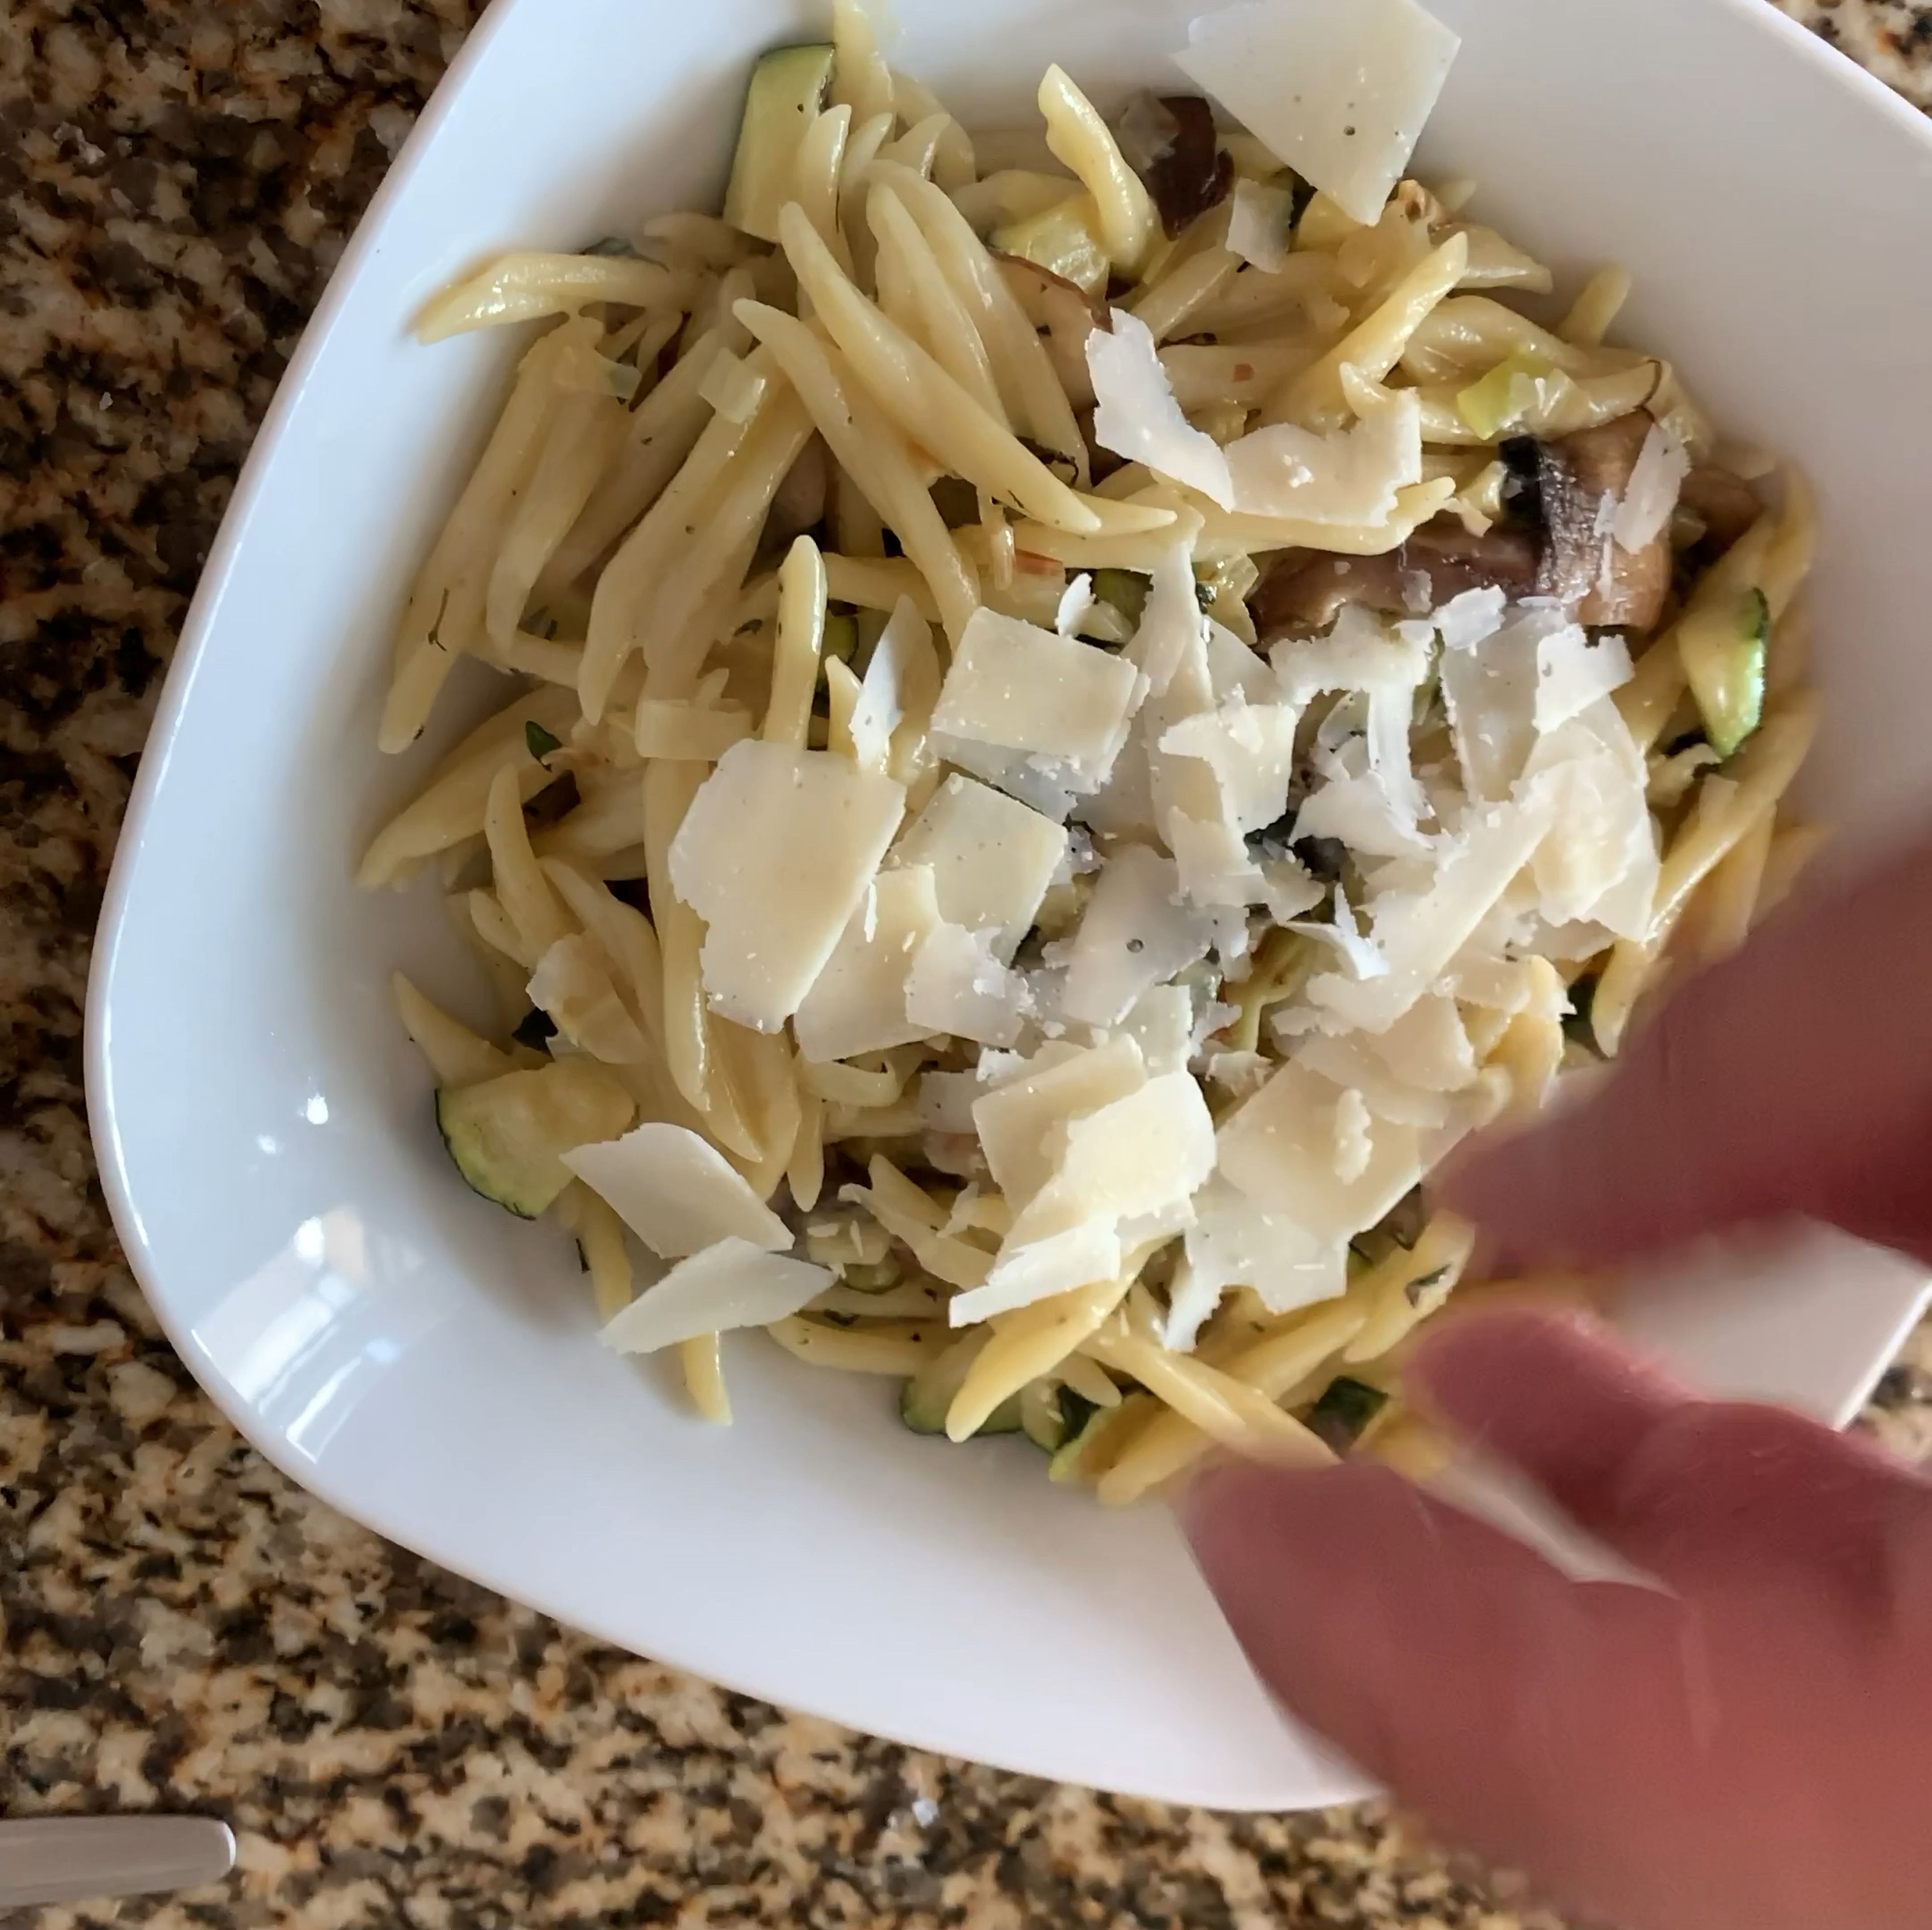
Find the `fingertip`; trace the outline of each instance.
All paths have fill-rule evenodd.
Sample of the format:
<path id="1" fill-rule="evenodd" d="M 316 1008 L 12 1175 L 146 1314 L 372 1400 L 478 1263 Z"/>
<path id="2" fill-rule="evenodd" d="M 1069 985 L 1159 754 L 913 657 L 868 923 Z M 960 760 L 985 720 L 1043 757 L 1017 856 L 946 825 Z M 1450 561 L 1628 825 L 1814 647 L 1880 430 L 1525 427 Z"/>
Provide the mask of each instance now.
<path id="1" fill-rule="evenodd" d="M 1422 1341 L 1405 1373 L 1405 1388 L 1423 1409 L 1457 1435 L 1518 1466 L 1586 1522 L 1604 1505 L 1605 1491 L 1623 1465 L 1658 1426 L 1694 1400 L 1691 1394 L 1659 1367 L 1628 1350 L 1604 1324 L 1587 1312 L 1504 1307 L 1448 1319 Z"/>

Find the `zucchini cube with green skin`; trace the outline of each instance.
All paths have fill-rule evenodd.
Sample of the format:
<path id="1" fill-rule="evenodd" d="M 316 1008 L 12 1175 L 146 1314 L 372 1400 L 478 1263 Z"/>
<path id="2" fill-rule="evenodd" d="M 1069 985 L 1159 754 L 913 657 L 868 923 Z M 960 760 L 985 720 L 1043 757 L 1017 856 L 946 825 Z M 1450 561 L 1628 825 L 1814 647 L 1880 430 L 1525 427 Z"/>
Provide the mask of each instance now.
<path id="1" fill-rule="evenodd" d="M 573 1057 L 535 1070 L 515 1071 L 470 1087 L 440 1088 L 436 1097 L 438 1125 L 451 1157 L 470 1187 L 521 1218 L 535 1219 L 550 1205 L 572 1179 L 560 1155 L 583 1145 L 616 1138 L 628 1128 L 636 1111 L 632 1097 L 614 1075 L 591 1060 Z"/>
<path id="2" fill-rule="evenodd" d="M 902 1386 L 899 1414 L 904 1424 L 914 1433 L 937 1436 L 945 1434 L 946 1415 L 988 1337 L 982 1333 L 970 1333 L 946 1349 Z M 977 1430 L 976 1437 L 1018 1432 L 1021 1426 L 1020 1402 L 1017 1394 L 1000 1405 Z"/>
<path id="3" fill-rule="evenodd" d="M 834 63 L 834 49 L 828 44 L 806 44 L 777 48 L 761 57 L 752 71 L 724 208 L 724 219 L 733 226 L 763 241 L 777 242 L 778 214 L 787 203 L 796 198 L 796 166 L 800 144 L 823 107 Z"/>
<path id="4" fill-rule="evenodd" d="M 1762 589 L 1754 586 L 1708 607 L 1693 607 L 1678 626 L 1678 640 L 1681 660 L 1710 742 L 1720 758 L 1727 758 L 1756 730 L 1762 719 L 1768 654 L 1772 622 L 1769 602 Z"/>
<path id="5" fill-rule="evenodd" d="M 1346 1453 L 1360 1438 L 1387 1403 L 1388 1397 L 1384 1390 L 1344 1375 L 1334 1379 L 1310 1411 L 1306 1422 L 1311 1430 L 1339 1454 Z"/>

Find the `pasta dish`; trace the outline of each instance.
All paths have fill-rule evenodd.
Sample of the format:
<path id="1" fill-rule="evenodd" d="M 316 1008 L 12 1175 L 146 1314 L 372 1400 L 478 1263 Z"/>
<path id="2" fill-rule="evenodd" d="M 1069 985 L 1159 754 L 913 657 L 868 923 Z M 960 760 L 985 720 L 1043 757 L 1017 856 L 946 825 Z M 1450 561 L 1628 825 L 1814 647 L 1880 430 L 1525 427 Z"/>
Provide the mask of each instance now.
<path id="1" fill-rule="evenodd" d="M 399 617 L 381 746 L 415 743 L 449 679 L 502 679 L 494 714 L 457 744 L 367 850 L 362 884 L 436 887 L 500 996 L 498 1022 L 472 1030 L 398 974 L 399 1017 L 434 1070 L 440 1133 L 472 1188 L 574 1236 L 608 1347 L 674 1356 L 698 1411 L 728 1421 L 724 1337 L 756 1328 L 804 1362 L 894 1380 L 907 1427 L 952 1440 L 1022 1433 L 1060 1479 L 1123 1503 L 1170 1482 L 1213 1445 L 1316 1461 L 1358 1448 L 1420 1467 L 1432 1443 L 1399 1397 L 1405 1348 L 1456 1287 L 1472 1236 L 1430 1200 L 1430 1172 L 1465 1135 L 1539 1107 L 1559 1079 L 1612 1056 L 1640 1000 L 1740 941 L 1818 841 L 1782 804 L 1815 728 L 1804 677 L 1814 512 L 1802 476 L 1719 436 L 1668 360 L 1616 338 L 1630 278 L 1608 266 L 1575 289 L 1474 212 L 1474 185 L 1409 171 L 1456 43 L 1412 0 L 1252 0 L 1200 20 L 1177 63 L 1197 91 L 1142 93 L 1105 116 L 1066 71 L 1047 71 L 1031 126 L 969 131 L 886 60 L 856 0 L 839 0 L 830 43 L 776 49 L 755 65 L 722 213 L 669 213 L 578 254 L 510 254 L 448 289 L 418 318 L 421 338 L 530 324 L 511 386 Z M 1280 83 L 1346 68 L 1359 100 Z"/>

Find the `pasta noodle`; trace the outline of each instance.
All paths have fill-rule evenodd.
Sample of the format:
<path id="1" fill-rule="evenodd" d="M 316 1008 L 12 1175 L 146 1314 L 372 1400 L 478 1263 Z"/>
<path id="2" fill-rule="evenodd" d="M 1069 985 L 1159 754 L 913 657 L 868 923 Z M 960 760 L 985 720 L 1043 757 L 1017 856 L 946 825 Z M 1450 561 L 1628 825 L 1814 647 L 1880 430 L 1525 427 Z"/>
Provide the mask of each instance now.
<path id="1" fill-rule="evenodd" d="M 1423 1476 L 1448 1450 L 1402 1395 L 1422 1325 L 1466 1296 L 1474 1235 L 1431 1199 L 1431 1163 L 1464 1135 L 1540 1107 L 1571 1067 L 1616 1051 L 1640 1004 L 1684 967 L 1731 951 L 1789 889 L 1823 834 L 1784 815 L 1819 718 L 1808 677 L 1816 506 L 1794 470 L 1769 508 L 1667 360 L 1612 340 L 1631 284 L 1606 268 L 1538 320 L 1514 304 L 1556 290 L 1544 264 L 1464 212 L 1468 186 L 1403 180 L 1369 224 L 1228 129 L 1184 192 L 1057 67 L 1040 83 L 1037 129 L 970 135 L 929 92 L 887 66 L 859 0 L 836 0 L 832 47 L 781 49 L 752 92 L 730 212 L 661 214 L 592 253 L 506 255 L 428 305 L 423 338 L 509 323 L 532 329 L 495 421 L 402 605 L 378 741 L 400 751 L 424 732 L 459 655 L 509 680 L 494 712 L 426 769 L 368 845 L 358 883 L 404 887 L 424 869 L 504 1007 L 496 1030 L 473 1031 L 398 974 L 392 1001 L 435 1076 L 445 1143 L 476 1190 L 574 1235 L 594 1313 L 627 1346 L 699 1279 L 718 1297 L 667 1331 L 693 1409 L 727 1423 L 726 1334 L 753 1324 L 801 1364 L 898 1379 L 904 1424 L 955 1440 L 1018 1430 L 1048 1453 L 1051 1478 L 1122 1505 L 1164 1487 L 1216 1448 L 1312 1466 L 1358 1451 Z M 718 1233 L 693 1252 L 610 1177 L 632 1161 Z"/>

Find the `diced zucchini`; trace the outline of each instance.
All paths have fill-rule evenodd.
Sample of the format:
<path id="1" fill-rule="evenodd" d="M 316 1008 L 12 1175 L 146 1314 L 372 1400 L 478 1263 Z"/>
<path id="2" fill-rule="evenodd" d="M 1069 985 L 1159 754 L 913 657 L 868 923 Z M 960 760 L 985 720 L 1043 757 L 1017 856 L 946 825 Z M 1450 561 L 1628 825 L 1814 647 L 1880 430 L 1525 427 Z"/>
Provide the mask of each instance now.
<path id="1" fill-rule="evenodd" d="M 946 1415 L 987 1337 L 980 1332 L 965 1334 L 944 1349 L 902 1385 L 899 1412 L 904 1426 L 915 1433 L 931 1435 L 944 1434 Z"/>
<path id="2" fill-rule="evenodd" d="M 1358 1440 L 1388 1402 L 1388 1396 L 1384 1390 L 1349 1376 L 1336 1376 L 1310 1410 L 1306 1421 L 1310 1430 L 1338 1454 L 1346 1453 Z"/>
<path id="3" fill-rule="evenodd" d="M 1076 1433 L 1072 1433 L 1053 1454 L 1049 1465 L 1049 1478 L 1061 1484 L 1084 1484 L 1097 1478 L 1106 1466 L 1113 1454 L 1112 1436 L 1118 1428 L 1124 1434 L 1136 1419 L 1144 1417 L 1154 1406 L 1150 1397 L 1137 1393 L 1114 1407 L 1094 1409 Z"/>
<path id="4" fill-rule="evenodd" d="M 859 638 L 856 618 L 850 614 L 829 613 L 825 620 L 822 657 L 837 659 L 850 665 L 857 650 Z"/>
<path id="5" fill-rule="evenodd" d="M 993 251 L 1030 261 L 1094 297 L 1105 293 L 1111 273 L 1110 260 L 1099 235 L 1098 210 L 1090 195 L 1076 194 L 1032 218 L 996 228 L 988 240 Z"/>
<path id="6" fill-rule="evenodd" d="M 1051 1390 L 1039 1388 L 1037 1384 L 1023 1391 L 1021 1399 L 1021 1426 L 1030 1440 L 1051 1456 L 1082 1430 L 1096 1409 L 1096 1404 L 1064 1385 Z"/>
<path id="7" fill-rule="evenodd" d="M 724 220 L 742 231 L 766 242 L 776 241 L 778 218 L 785 203 L 796 198 L 795 179 L 797 152 L 806 132 L 823 107 L 834 62 L 834 49 L 829 44 L 781 47 L 763 56 L 753 68 L 724 209 Z"/>
<path id="8" fill-rule="evenodd" d="M 1138 572 L 1116 568 L 1104 568 L 1094 572 L 1093 587 L 1095 598 L 1114 607 L 1130 626 L 1138 626 L 1150 587 L 1150 578 Z"/>
<path id="9" fill-rule="evenodd" d="M 1696 599 L 1677 628 L 1681 659 L 1711 744 L 1721 758 L 1728 758 L 1758 728 L 1762 715 L 1768 652 L 1772 622 L 1770 605 L 1762 590 L 1754 585 L 1737 595 L 1707 603 Z"/>
<path id="10" fill-rule="evenodd" d="M 440 1089 L 436 1097 L 438 1125 L 451 1157 L 470 1187 L 521 1217 L 536 1218 L 553 1202 L 572 1178 L 560 1155 L 578 1146 L 617 1137 L 628 1128 L 636 1109 L 630 1094 L 609 1070 L 587 1059 L 574 1057 L 534 1070 L 512 1072 L 476 1085 Z"/>

